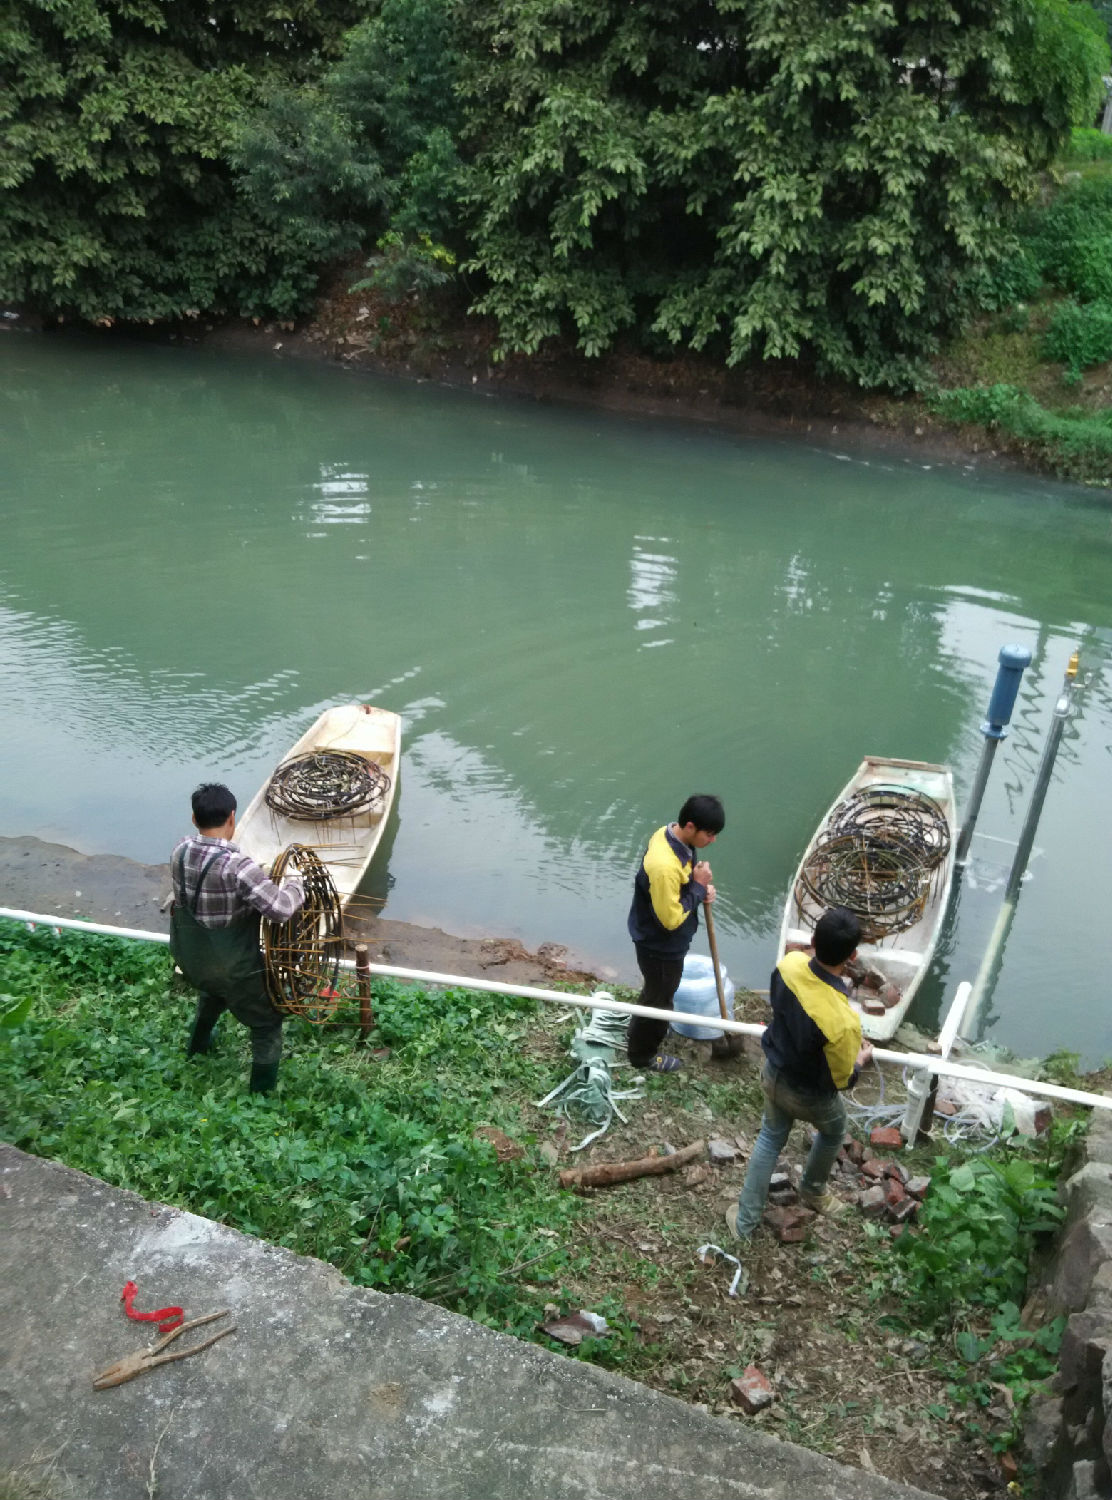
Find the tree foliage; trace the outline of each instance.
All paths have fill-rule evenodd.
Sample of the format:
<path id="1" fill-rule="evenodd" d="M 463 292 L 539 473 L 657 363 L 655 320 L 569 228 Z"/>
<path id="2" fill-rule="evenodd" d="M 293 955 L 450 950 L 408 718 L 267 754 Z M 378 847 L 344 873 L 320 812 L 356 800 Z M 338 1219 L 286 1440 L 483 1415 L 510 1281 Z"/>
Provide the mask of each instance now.
<path id="1" fill-rule="evenodd" d="M 0 30 L 0 66 L 9 85 L 0 95 L 0 184 L 5 194 L 0 220 L 0 298 L 90 320 L 173 318 L 191 309 L 251 311 L 260 299 L 291 299 L 306 259 L 318 255 L 319 245 L 299 243 L 276 214 L 262 215 L 237 192 L 225 155 L 235 122 L 266 81 L 315 70 L 364 8 L 363 0 L 242 0 L 161 0 L 9 0 Z"/>
<path id="2" fill-rule="evenodd" d="M 1108 52 L 1064 0 L 844 0 L 834 7 L 815 0 L 656 0 L 476 0 L 469 4 L 466 91 L 475 161 L 470 190 L 474 246 L 470 267 L 488 283 L 475 307 L 498 318 L 504 349 L 531 352 L 568 329 L 586 354 L 598 354 L 625 328 L 669 344 L 719 351 L 731 364 L 755 355 L 814 358 L 821 371 L 870 384 L 913 381 L 919 359 L 961 314 L 987 261 L 999 253 L 1010 212 L 1031 192 L 1032 176 L 1059 144 Z M 1037 50 L 1047 36 L 1056 42 L 1053 56 Z"/>
<path id="3" fill-rule="evenodd" d="M 305 236 L 333 237 L 335 248 L 348 247 L 373 233 L 381 234 L 392 266 L 413 259 L 409 248 L 450 237 L 458 224 L 460 164 L 456 144 L 461 118 L 455 87 L 459 64 L 453 19 L 447 0 L 381 0 L 372 16 L 348 33 L 340 58 L 314 83 L 272 90 L 262 107 L 249 113 L 238 132 L 233 154 L 246 194 L 263 209 L 270 203 L 282 203 L 288 216 L 301 223 Z"/>

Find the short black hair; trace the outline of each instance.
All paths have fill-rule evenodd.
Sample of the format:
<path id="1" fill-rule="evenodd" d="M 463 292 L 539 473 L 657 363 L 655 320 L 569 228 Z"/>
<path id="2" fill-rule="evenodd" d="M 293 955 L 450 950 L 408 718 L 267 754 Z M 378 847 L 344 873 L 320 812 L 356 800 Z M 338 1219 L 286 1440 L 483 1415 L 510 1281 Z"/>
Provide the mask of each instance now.
<path id="1" fill-rule="evenodd" d="M 209 783 L 198 786 L 192 795 L 192 812 L 197 827 L 202 830 L 222 826 L 237 809 L 237 800 L 227 786 L 217 783 Z"/>
<path id="2" fill-rule="evenodd" d="M 725 816 L 722 802 L 718 797 L 710 794 L 694 794 L 687 799 L 681 808 L 676 822 L 681 828 L 689 823 L 694 825 L 696 830 L 716 834 L 721 832 L 725 824 Z"/>
<path id="3" fill-rule="evenodd" d="M 834 967 L 846 961 L 858 946 L 862 929 L 860 919 L 846 907 L 835 907 L 827 910 L 816 924 L 814 931 L 814 948 L 816 957 L 820 963 Z"/>

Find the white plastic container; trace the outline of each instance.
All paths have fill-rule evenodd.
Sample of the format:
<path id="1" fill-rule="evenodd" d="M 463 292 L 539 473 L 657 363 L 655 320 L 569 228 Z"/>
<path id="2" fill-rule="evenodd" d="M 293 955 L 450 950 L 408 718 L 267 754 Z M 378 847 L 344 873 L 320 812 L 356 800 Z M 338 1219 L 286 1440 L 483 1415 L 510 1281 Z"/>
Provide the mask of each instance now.
<path id="1" fill-rule="evenodd" d="M 689 953 L 685 958 L 682 978 L 673 1003 L 676 1011 L 688 1012 L 719 1020 L 721 1015 L 718 1001 L 713 962 L 709 956 Z M 719 1026 L 700 1026 L 689 1023 L 675 1022 L 671 1028 L 678 1034 L 696 1040 L 713 1040 L 724 1035 Z M 728 1015 L 732 1020 L 735 989 L 724 967 L 722 971 L 723 987 Z"/>

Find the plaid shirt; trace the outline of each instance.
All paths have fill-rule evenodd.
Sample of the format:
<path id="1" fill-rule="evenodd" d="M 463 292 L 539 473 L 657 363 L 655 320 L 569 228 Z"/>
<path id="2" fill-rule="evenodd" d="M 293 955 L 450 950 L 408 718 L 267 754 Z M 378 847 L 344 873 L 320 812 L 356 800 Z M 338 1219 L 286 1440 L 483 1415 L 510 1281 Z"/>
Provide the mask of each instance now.
<path id="1" fill-rule="evenodd" d="M 172 852 L 171 865 L 175 902 L 189 909 L 202 872 L 216 851 L 223 851 L 224 857 L 216 859 L 206 875 L 197 900 L 195 915 L 200 925 L 209 928 L 225 928 L 249 907 L 277 922 L 287 921 L 304 903 L 304 889 L 300 877 L 290 874 L 281 887 L 273 882 L 259 865 L 230 841 L 194 835 L 181 841 Z M 184 890 L 179 883 L 179 851 L 184 851 L 180 863 L 184 878 Z"/>

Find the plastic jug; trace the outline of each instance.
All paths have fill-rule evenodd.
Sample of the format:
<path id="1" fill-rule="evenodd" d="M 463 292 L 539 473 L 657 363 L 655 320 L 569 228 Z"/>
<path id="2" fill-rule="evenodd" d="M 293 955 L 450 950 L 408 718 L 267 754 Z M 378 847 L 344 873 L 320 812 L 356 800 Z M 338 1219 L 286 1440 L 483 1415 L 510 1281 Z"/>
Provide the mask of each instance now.
<path id="1" fill-rule="evenodd" d="M 675 1010 L 703 1015 L 718 1021 L 721 1015 L 719 1006 L 712 959 L 708 956 L 689 953 L 685 958 L 682 978 L 673 1002 Z M 696 1040 L 712 1040 L 723 1036 L 721 1028 L 715 1025 L 701 1026 L 689 1023 L 675 1022 L 671 1028 L 678 1034 Z M 722 974 L 727 1013 L 732 1019 L 735 988 L 724 967 Z"/>

